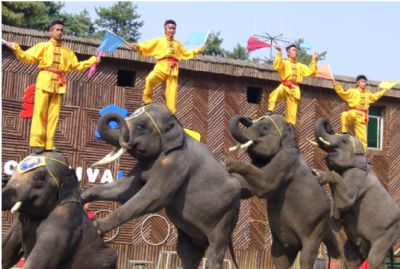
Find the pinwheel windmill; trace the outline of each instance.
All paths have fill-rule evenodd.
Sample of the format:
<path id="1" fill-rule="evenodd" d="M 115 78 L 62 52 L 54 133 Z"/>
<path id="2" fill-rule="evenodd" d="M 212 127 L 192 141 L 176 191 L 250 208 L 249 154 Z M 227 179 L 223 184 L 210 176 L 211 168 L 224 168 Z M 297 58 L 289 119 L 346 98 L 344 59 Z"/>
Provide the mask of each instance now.
<path id="1" fill-rule="evenodd" d="M 280 34 L 273 36 L 268 33 L 264 34 L 266 35 L 253 35 L 271 44 L 270 49 L 270 53 L 269 58 L 266 58 L 268 62 L 272 62 L 273 61 L 272 54 L 272 50 L 274 42 L 276 45 L 278 42 L 288 44 L 291 42 L 293 42 L 293 39 L 289 37 L 284 37 L 283 34 Z"/>

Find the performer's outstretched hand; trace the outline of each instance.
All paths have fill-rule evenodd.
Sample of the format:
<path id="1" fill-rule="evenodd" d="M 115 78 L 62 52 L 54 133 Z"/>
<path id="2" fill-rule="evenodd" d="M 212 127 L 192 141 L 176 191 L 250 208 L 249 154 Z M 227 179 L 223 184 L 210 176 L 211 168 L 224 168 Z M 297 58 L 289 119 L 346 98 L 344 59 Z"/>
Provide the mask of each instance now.
<path id="1" fill-rule="evenodd" d="M 281 47 L 279 43 L 276 43 L 274 46 L 275 49 L 279 51 L 281 51 Z"/>
<path id="2" fill-rule="evenodd" d="M 5 45 L 13 51 L 15 51 L 17 49 L 18 45 L 15 43 L 8 43 Z"/>
<path id="3" fill-rule="evenodd" d="M 135 50 L 136 51 L 137 51 L 138 47 L 137 43 L 131 43 L 130 45 L 131 49 Z"/>
<path id="4" fill-rule="evenodd" d="M 314 50 L 312 57 L 313 60 L 316 59 L 314 60 L 318 59 L 319 54 L 315 51 Z"/>

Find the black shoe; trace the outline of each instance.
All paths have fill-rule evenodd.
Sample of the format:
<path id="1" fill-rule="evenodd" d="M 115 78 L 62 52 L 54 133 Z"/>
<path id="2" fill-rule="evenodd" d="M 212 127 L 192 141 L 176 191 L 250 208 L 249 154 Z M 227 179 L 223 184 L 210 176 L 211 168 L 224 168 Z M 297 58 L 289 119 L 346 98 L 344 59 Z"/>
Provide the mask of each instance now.
<path id="1" fill-rule="evenodd" d="M 44 151 L 44 147 L 33 147 L 33 149 L 34 153 L 38 154 L 42 154 L 45 150 Z"/>
<path id="2" fill-rule="evenodd" d="M 266 110 L 268 111 L 264 114 L 267 116 L 270 116 L 274 113 L 270 110 Z"/>
<path id="3" fill-rule="evenodd" d="M 61 153 L 60 152 L 62 151 L 60 149 L 56 148 L 50 151 Z"/>

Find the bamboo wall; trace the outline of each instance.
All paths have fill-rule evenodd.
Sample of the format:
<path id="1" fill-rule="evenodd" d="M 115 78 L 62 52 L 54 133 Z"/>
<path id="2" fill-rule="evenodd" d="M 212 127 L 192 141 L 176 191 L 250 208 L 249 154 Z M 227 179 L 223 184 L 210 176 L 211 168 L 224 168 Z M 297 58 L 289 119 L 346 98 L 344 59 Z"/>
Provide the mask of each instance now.
<path id="1" fill-rule="evenodd" d="M 182 66 L 179 77 L 178 111 L 177 116 L 185 128 L 189 128 L 200 132 L 203 141 L 218 158 L 226 155 L 247 161 L 246 153 L 229 153 L 228 148 L 236 143 L 227 129 L 229 119 L 237 113 L 255 118 L 262 116 L 266 110 L 268 94 L 278 85 L 278 78 L 270 67 L 253 66 L 240 61 L 220 63 L 224 60 L 203 58 L 198 61 L 186 61 Z M 57 145 L 68 158 L 73 167 L 82 167 L 84 172 L 93 163 L 108 153 L 112 148 L 93 137 L 99 117 L 98 111 L 111 103 L 127 109 L 131 113 L 140 106 L 146 75 L 152 70 L 153 62 L 142 59 L 123 50 L 119 50 L 114 54 L 103 59 L 92 79 L 88 79 L 86 73 L 73 72 L 67 75 L 68 83 L 67 93 L 64 97 L 55 139 Z M 2 51 L 2 168 L 7 160 L 20 161 L 31 152 L 28 146 L 29 142 L 30 119 L 18 118 L 24 89 L 35 81 L 37 71 L 35 66 L 20 63 L 9 50 Z M 306 139 L 313 139 L 313 127 L 317 118 L 323 116 L 331 119 L 334 130 L 340 131 L 340 113 L 347 109 L 345 103 L 339 99 L 326 80 L 318 79 L 307 79 L 302 87 L 302 95 L 296 129 L 301 151 L 309 165 L 314 168 L 325 168 L 322 151 L 308 143 Z M 265 202 L 259 198 L 242 201 L 238 224 L 234 232 L 233 241 L 240 268 L 273 268 L 269 253 L 271 243 L 271 237 L 267 220 Z M 118 235 L 114 231 L 108 236 L 116 236 L 108 243 L 119 253 L 118 268 L 127 268 L 128 260 L 147 260 L 155 262 L 149 268 L 154 269 L 160 250 L 175 250 L 176 234 L 172 228 L 166 242 L 160 246 L 151 246 L 142 238 L 141 233 L 147 241 L 155 243 L 163 240 L 167 236 L 168 226 L 162 218 L 152 218 L 145 222 L 142 234 L 141 227 L 146 215 L 119 227 Z M 373 165 L 373 169 L 399 205 L 400 203 L 400 176 L 398 168 L 400 164 L 400 113 L 399 91 L 395 90 L 375 104 L 384 107 L 384 146 L 382 151 L 368 151 L 368 155 Z M 33 32 L 32 37 L 24 30 L 6 27 L 5 40 L 15 40 L 27 46 L 45 40 L 41 33 Z M 106 169 L 113 171 L 114 179 L 118 170 L 129 171 L 136 162 L 125 154 L 120 160 L 100 168 L 100 175 Z M 136 79 L 134 87 L 117 87 L 117 77 L 118 69 L 135 71 Z M 72 38 L 67 42 L 79 52 L 78 57 L 84 59 L 95 52 L 84 47 L 95 47 L 99 44 L 88 41 L 84 44 Z M 246 94 L 248 86 L 263 88 L 263 102 L 259 104 L 248 104 Z M 106 202 L 93 202 L 90 207 L 95 211 L 101 209 L 114 210 L 118 205 Z M 11 214 L 3 213 L 3 234 L 7 231 L 11 222 Z M 155 101 L 164 102 L 163 86 L 155 91 Z M 81 188 L 92 185 L 84 173 L 81 183 Z M 352 79 L 343 77 L 344 88 L 351 86 Z M 285 104 L 281 103 L 276 108 L 277 113 L 283 113 Z M 174 260 L 175 266 L 179 267 L 179 260 Z M 99 177 L 95 184 L 100 184 Z M 345 237 L 341 234 L 341 241 Z"/>

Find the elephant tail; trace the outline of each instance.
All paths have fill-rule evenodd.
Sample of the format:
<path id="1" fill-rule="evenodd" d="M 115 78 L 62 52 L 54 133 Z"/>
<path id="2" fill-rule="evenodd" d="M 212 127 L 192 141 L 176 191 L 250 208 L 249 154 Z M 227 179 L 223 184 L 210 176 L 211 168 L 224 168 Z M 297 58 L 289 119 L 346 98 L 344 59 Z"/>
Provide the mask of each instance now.
<path id="1" fill-rule="evenodd" d="M 236 262 L 236 257 L 233 246 L 232 239 L 230 239 L 229 244 L 229 250 L 234 264 L 236 268 L 236 269 L 240 269 L 239 268 L 237 261 Z"/>
<path id="2" fill-rule="evenodd" d="M 323 242 L 324 244 L 327 248 L 328 256 L 336 259 L 340 258 L 342 256 L 342 252 L 337 240 L 334 234 L 330 229 L 325 235 L 324 239 L 323 237 Z"/>
<path id="3" fill-rule="evenodd" d="M 394 264 L 394 251 L 392 246 L 389 252 L 390 262 L 391 269 L 395 269 Z"/>

